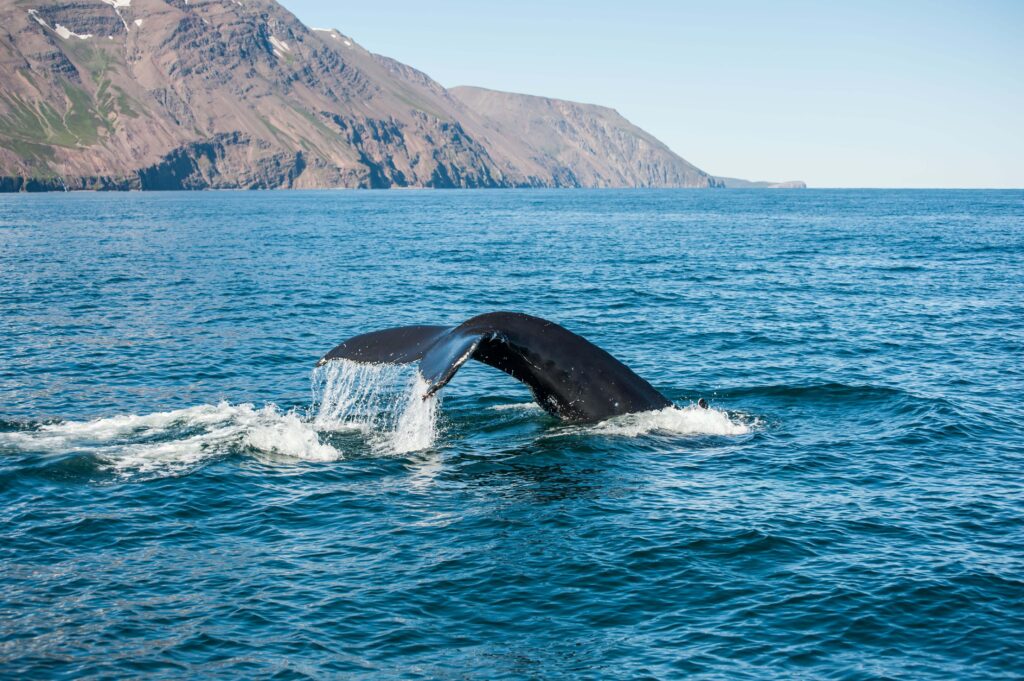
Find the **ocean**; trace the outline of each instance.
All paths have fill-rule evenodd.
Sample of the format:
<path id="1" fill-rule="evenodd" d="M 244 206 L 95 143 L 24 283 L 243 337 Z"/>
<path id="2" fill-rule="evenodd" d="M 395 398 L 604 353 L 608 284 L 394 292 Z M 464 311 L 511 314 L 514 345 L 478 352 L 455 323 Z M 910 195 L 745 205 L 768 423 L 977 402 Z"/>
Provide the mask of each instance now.
<path id="1" fill-rule="evenodd" d="M 0 195 L 0 677 L 13 679 L 228 678 L 535 679 L 1021 679 L 1024 653 L 1024 191 L 479 190 Z M 314 364 L 350 335 L 405 324 L 454 324 L 493 310 L 515 310 L 551 319 L 610 351 L 675 402 L 671 409 L 586 425 L 560 422 L 537 408 L 525 386 L 473 361 L 433 400 L 419 400 L 416 369 Z"/>

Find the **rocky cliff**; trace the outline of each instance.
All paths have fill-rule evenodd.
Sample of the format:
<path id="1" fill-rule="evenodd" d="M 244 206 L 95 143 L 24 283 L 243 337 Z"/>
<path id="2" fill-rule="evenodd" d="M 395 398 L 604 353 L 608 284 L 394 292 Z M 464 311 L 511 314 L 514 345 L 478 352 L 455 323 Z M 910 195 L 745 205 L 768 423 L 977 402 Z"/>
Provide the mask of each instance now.
<path id="1" fill-rule="evenodd" d="M 632 124 L 611 108 L 533 96 L 508 93 L 473 87 L 455 87 L 450 92 L 485 121 L 480 137 L 486 142 L 493 138 L 518 140 L 517 148 L 503 152 L 518 162 L 530 162 L 543 169 L 545 176 L 562 185 L 589 187 L 714 187 L 722 185 L 719 181 L 681 158 L 653 136 Z"/>
<path id="2" fill-rule="evenodd" d="M 273 0 L 0 0 L 0 190 L 387 187 L 648 187 L 717 186 L 722 183 L 684 160 L 610 109 L 463 87 L 450 91 L 413 68 L 365 50 L 350 37 L 335 30 L 309 29 Z"/>

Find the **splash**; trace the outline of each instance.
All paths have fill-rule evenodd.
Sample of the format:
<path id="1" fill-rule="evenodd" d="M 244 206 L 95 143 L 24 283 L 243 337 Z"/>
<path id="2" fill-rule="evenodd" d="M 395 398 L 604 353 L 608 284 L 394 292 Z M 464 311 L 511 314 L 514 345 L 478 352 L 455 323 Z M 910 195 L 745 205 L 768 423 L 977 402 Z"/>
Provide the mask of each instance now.
<path id="1" fill-rule="evenodd" d="M 683 435 L 742 435 L 750 432 L 755 423 L 749 423 L 724 411 L 713 409 L 706 409 L 693 405 L 683 407 L 673 406 L 660 410 L 628 414 L 611 418 L 593 425 L 581 427 L 587 432 L 595 434 L 637 437 L 655 433 Z M 496 405 L 488 408 L 492 411 L 503 411 L 542 412 L 541 407 L 534 402 Z M 579 432 L 580 426 L 572 426 L 560 433 Z"/>
<path id="2" fill-rule="evenodd" d="M 438 399 L 423 399 L 428 384 L 415 372 L 403 371 L 401 367 L 334 362 L 314 373 L 314 403 L 309 414 L 284 412 L 272 404 L 259 408 L 251 404 L 222 403 L 141 415 L 129 414 L 83 421 L 67 421 L 0 433 L 0 451 L 89 456 L 102 468 L 124 476 L 152 478 L 187 474 L 212 461 L 235 454 L 254 456 L 269 462 L 296 461 L 330 462 L 343 458 L 343 454 L 324 433 L 355 430 L 363 434 L 372 451 L 382 454 L 398 454 L 430 449 L 438 436 Z"/>
<path id="3" fill-rule="evenodd" d="M 314 429 L 307 423 L 303 421 L 294 413 L 288 413 L 250 430 L 246 435 L 245 444 L 260 451 L 310 461 L 333 461 L 342 458 L 342 452 L 330 445 L 322 442 Z"/>
<path id="4" fill-rule="evenodd" d="M 429 385 L 417 372 L 406 394 L 406 402 L 392 435 L 391 444 L 396 453 L 406 453 L 430 448 L 436 440 L 437 432 L 438 399 L 434 396 L 424 398 Z"/>
<path id="5" fill-rule="evenodd" d="M 173 475 L 186 473 L 216 458 L 247 449 L 257 454 L 309 461 L 330 461 L 342 458 L 342 452 L 321 441 L 311 426 L 292 413 L 283 413 L 272 404 L 259 409 L 250 404 L 233 405 L 223 402 L 215 404 L 144 415 L 123 415 L 86 421 L 69 421 L 44 425 L 32 430 L 0 434 L 0 445 L 22 451 L 89 454 L 95 457 L 100 466 L 120 474 Z"/>
<path id="6" fill-rule="evenodd" d="M 592 431 L 599 434 L 635 437 L 655 433 L 662 433 L 682 435 L 716 435 L 731 436 L 747 434 L 751 429 L 750 425 L 739 420 L 734 420 L 727 412 L 711 408 L 706 409 L 693 405 L 685 407 L 670 407 L 660 410 L 629 414 L 612 418 L 593 426 Z"/>
<path id="7" fill-rule="evenodd" d="M 311 412 L 314 427 L 322 431 L 360 430 L 366 432 L 372 432 L 388 421 L 388 416 L 394 413 L 403 395 L 399 388 L 407 373 L 400 365 L 354 363 L 344 360 L 336 360 L 314 369 L 312 377 L 313 402 Z"/>
<path id="8" fill-rule="evenodd" d="M 407 366 L 378 364 L 362 364 L 341 360 L 330 362 L 314 370 L 312 422 L 316 429 L 322 431 L 358 430 L 368 434 L 371 446 L 379 453 L 406 453 L 431 448 L 438 437 L 439 398 L 435 395 L 424 399 L 428 386 L 417 370 Z"/>

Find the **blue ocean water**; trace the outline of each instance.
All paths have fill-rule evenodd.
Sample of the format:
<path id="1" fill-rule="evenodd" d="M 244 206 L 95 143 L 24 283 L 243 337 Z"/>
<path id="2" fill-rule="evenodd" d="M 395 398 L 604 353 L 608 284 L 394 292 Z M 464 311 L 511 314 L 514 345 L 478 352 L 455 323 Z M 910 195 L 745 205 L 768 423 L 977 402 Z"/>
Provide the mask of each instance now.
<path id="1" fill-rule="evenodd" d="M 1024 653 L 1024 191 L 520 191 L 0 195 L 0 676 L 7 678 L 397 678 L 1020 679 Z M 550 318 L 608 349 L 676 402 L 679 408 L 587 426 L 560 423 L 536 409 L 526 388 L 482 364 L 464 368 L 436 403 L 409 399 L 411 375 L 338 366 L 312 374 L 317 358 L 350 335 L 399 324 L 460 322 L 479 312 L 513 309 Z M 712 403 L 708 413 L 691 406 L 700 396 Z"/>

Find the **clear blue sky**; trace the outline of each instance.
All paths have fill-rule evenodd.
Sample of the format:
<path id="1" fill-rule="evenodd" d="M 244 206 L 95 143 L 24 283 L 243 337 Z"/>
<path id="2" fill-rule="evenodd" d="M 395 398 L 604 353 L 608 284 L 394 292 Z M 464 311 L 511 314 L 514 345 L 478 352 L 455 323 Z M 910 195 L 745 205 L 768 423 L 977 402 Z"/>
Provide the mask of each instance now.
<path id="1" fill-rule="evenodd" d="M 711 173 L 754 179 L 803 179 L 813 186 L 940 187 L 1024 187 L 1024 0 L 856 2 L 736 1 L 725 3 L 654 0 L 609 3 L 598 0 L 519 0 L 499 3 L 482 0 L 390 0 L 385 4 L 344 0 L 283 0 L 284 4 L 309 26 L 337 28 L 367 48 L 418 67 L 446 86 L 466 84 L 608 105 L 664 141 L 683 157 Z"/>

